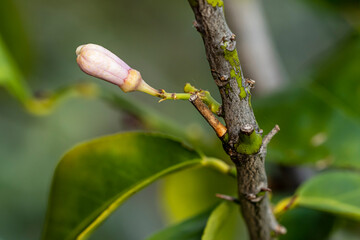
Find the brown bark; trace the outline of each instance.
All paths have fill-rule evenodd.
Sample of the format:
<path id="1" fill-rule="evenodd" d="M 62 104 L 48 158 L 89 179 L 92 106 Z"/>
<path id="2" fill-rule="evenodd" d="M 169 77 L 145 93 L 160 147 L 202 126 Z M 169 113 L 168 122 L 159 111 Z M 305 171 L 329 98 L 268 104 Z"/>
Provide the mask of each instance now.
<path id="1" fill-rule="evenodd" d="M 238 147 L 243 141 L 243 136 L 248 135 L 255 131 L 256 134 L 261 135 L 262 133 L 256 121 L 250 102 L 250 89 L 251 87 L 244 77 L 237 57 L 235 36 L 228 27 L 224 16 L 223 7 L 223 2 L 219 0 L 217 5 L 209 4 L 207 0 L 189 0 L 196 19 L 194 23 L 195 28 L 200 32 L 205 46 L 206 54 L 214 80 L 219 89 L 222 100 L 222 116 L 226 122 L 227 134 L 221 138 L 225 150 L 236 166 L 238 178 L 238 192 L 242 215 L 247 225 L 251 240 L 264 240 L 271 239 L 271 232 L 280 233 L 284 233 L 284 228 L 280 227 L 274 218 L 267 195 L 268 188 L 265 167 L 266 145 L 274 134 L 279 130 L 278 127 L 267 136 L 264 137 L 262 144 L 257 151 L 250 154 L 244 154 L 244 152 L 239 152 Z M 236 59 L 230 59 L 226 55 L 226 51 L 231 52 Z"/>

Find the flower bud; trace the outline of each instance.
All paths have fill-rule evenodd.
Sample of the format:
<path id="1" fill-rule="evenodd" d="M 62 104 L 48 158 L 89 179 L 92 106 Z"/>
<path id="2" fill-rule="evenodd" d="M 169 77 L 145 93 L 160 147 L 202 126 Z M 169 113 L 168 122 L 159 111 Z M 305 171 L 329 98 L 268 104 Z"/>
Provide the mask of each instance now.
<path id="1" fill-rule="evenodd" d="M 124 92 L 137 91 L 142 91 L 148 93 L 152 95 L 157 91 L 148 85 L 142 78 L 140 74 L 137 70 L 131 68 L 124 62 L 114 54 L 101 46 L 94 44 L 88 44 L 79 46 L 76 50 L 77 58 L 77 62 L 81 70 L 86 73 L 90 75 L 104 80 L 119 86 Z"/>

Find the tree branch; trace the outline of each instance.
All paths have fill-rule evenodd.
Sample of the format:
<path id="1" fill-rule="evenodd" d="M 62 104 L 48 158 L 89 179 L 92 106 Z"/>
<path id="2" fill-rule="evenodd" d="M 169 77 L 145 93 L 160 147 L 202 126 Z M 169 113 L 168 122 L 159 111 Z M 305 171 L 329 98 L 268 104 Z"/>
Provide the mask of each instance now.
<path id="1" fill-rule="evenodd" d="M 251 101 L 250 85 L 243 76 L 236 48 L 235 36 L 228 27 L 224 16 L 223 7 L 223 2 L 220 0 L 188 0 L 191 6 L 195 15 L 196 20 L 194 23 L 195 28 L 200 32 L 205 46 L 206 54 L 214 80 L 219 89 L 222 100 L 222 115 L 226 123 L 227 133 L 225 136 L 220 138 L 222 140 L 224 149 L 235 164 L 237 169 L 238 189 L 239 200 L 241 207 L 242 214 L 247 224 L 249 234 L 252 240 L 266 240 L 271 239 L 271 231 L 278 233 L 284 233 L 284 228 L 280 227 L 276 221 L 271 209 L 267 194 L 268 188 L 264 162 L 265 164 L 266 147 L 262 147 L 263 144 L 261 135 L 262 133 L 257 123 L 251 105 Z M 266 138 L 265 146 L 271 138 Z"/>
<path id="2" fill-rule="evenodd" d="M 275 135 L 280 131 L 280 127 L 278 125 L 274 125 L 276 126 L 263 138 L 263 142 L 262 146 L 260 150 L 261 152 L 266 153 L 267 147 L 268 144 Z"/>

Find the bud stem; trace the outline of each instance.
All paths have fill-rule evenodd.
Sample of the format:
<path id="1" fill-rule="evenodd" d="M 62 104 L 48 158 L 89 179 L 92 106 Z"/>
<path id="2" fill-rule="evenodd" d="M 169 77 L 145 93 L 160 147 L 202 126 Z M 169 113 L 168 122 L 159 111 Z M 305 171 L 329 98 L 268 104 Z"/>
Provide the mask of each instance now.
<path id="1" fill-rule="evenodd" d="M 148 94 L 157 97 L 161 98 L 160 103 L 161 101 L 170 100 L 189 100 L 191 96 L 195 93 L 196 93 L 198 97 L 211 111 L 212 112 L 218 115 L 219 115 L 220 109 L 221 109 L 221 105 L 212 97 L 209 91 L 199 90 L 194 87 L 188 83 L 185 85 L 184 89 L 185 93 L 169 93 L 167 92 L 163 89 L 157 90 L 150 86 L 144 81 L 138 86 L 137 90 Z"/>
<path id="2" fill-rule="evenodd" d="M 163 98 L 159 101 L 170 100 L 188 100 L 190 98 L 191 94 L 187 93 L 168 93 L 164 90 L 162 88 L 159 92 L 158 97 Z"/>
<path id="3" fill-rule="evenodd" d="M 168 93 L 163 89 L 157 90 L 150 86 L 145 82 L 143 82 L 139 87 L 137 90 L 148 94 L 153 96 L 161 98 L 160 102 L 161 101 L 168 100 L 187 100 L 190 98 L 191 94 L 187 93 Z"/>

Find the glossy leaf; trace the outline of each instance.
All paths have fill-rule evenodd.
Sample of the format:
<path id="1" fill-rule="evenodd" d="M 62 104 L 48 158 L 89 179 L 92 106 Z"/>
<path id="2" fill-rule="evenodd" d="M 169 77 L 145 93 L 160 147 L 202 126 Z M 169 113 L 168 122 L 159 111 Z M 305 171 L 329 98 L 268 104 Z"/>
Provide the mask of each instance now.
<path id="1" fill-rule="evenodd" d="M 32 54 L 27 31 L 25 29 L 23 22 L 18 6 L 19 2 L 12 0 L 0 0 L 0 36 L 2 37 L 3 43 L 7 46 L 8 52 L 13 58 L 14 62 L 20 68 L 21 72 L 26 73 L 29 71 L 32 65 Z"/>
<path id="2" fill-rule="evenodd" d="M 204 212 L 183 221 L 177 224 L 171 226 L 151 236 L 147 240 L 200 240 L 202 235 L 208 219 L 212 211 L 210 210 Z"/>
<path id="3" fill-rule="evenodd" d="M 204 240 L 212 240 L 227 239 L 225 240 L 240 239 L 244 240 L 248 239 L 245 223 L 240 216 L 240 211 L 238 205 L 234 203 L 225 201 L 221 203 L 211 214 L 207 222 L 205 230 L 203 235 L 201 239 Z"/>
<path id="4" fill-rule="evenodd" d="M 344 240 L 342 239 L 351 240 L 358 240 L 360 236 L 360 233 L 359 222 L 355 221 L 350 221 L 352 220 L 342 218 L 338 218 L 336 222 L 336 224 L 329 239 L 330 240 Z"/>
<path id="5" fill-rule="evenodd" d="M 96 85 L 89 83 L 80 83 L 65 87 L 60 88 L 54 91 L 43 92 L 37 97 L 33 97 L 31 92 L 26 82 L 24 81 L 23 76 L 12 56 L 9 52 L 0 35 L 0 86 L 4 87 L 10 94 L 23 104 L 26 110 L 30 113 L 37 115 L 45 115 L 51 113 L 58 104 L 71 97 L 83 97 L 87 98 L 97 96 L 98 92 L 98 89 Z"/>
<path id="6" fill-rule="evenodd" d="M 229 176 L 218 173 L 212 169 L 202 168 L 195 168 L 173 174 L 165 178 L 161 186 L 160 199 L 170 222 L 178 222 L 200 213 L 213 206 L 221 200 L 214 196 L 218 193 L 232 195 L 236 195 L 236 179 Z"/>
<path id="7" fill-rule="evenodd" d="M 249 239 L 246 230 L 245 222 L 241 218 L 238 205 L 228 202 L 221 202 L 215 209 L 213 208 L 194 216 L 179 223 L 171 226 L 153 235 L 146 240 L 200 240 L 198 239 L 207 240 L 216 240 L 220 239 L 233 240 L 245 240 Z"/>
<path id="8" fill-rule="evenodd" d="M 309 239 L 324 240 L 328 239 L 329 235 L 333 229 L 334 223 L 335 218 L 331 214 L 304 208 L 297 208 L 287 212 L 279 219 L 280 224 L 286 227 L 287 233 L 284 235 L 279 236 L 279 240 L 298 240 Z"/>
<path id="9" fill-rule="evenodd" d="M 296 194 L 298 196 L 297 200 L 297 204 L 301 206 L 346 216 L 355 219 L 360 220 L 360 174 L 356 172 L 344 171 L 335 171 L 333 172 L 328 172 L 317 175 L 302 185 Z"/>
<path id="10" fill-rule="evenodd" d="M 119 206 L 132 195 L 157 179 L 171 172 L 201 164 L 201 156 L 195 151 L 190 149 L 178 142 L 158 134 L 142 133 L 123 133 L 97 139 L 78 145 L 67 153 L 61 160 L 55 171 L 43 235 L 43 239 L 84 239 Z"/>
<path id="11" fill-rule="evenodd" d="M 23 78 L 22 70 L 29 70 L 30 62 L 30 54 L 29 50 L 30 48 L 27 39 L 27 35 L 24 30 L 20 16 L 15 3 L 11 0 L 2 0 L 0 3 L 0 86 L 4 87 L 8 92 L 21 102 L 24 103 L 29 99 L 31 95 L 28 87 Z M 19 65 L 23 69 L 19 70 Z"/>
<path id="12" fill-rule="evenodd" d="M 313 163 L 322 168 L 331 166 L 360 168 L 360 147 L 360 110 L 359 106 L 360 98 L 360 67 L 360 36 L 356 35 L 349 38 L 339 50 L 315 73 L 313 79 L 294 89 L 287 89 L 283 92 L 254 103 L 254 109 L 261 127 L 268 131 L 276 124 L 280 125 L 281 130 L 272 141 L 269 148 L 269 159 L 288 165 Z"/>
<path id="13" fill-rule="evenodd" d="M 16 98 L 20 101 L 24 103 L 28 99 L 30 98 L 30 92 L 26 84 L 23 80 L 23 78 L 15 62 L 7 48 L 0 34 L 0 86 L 4 87 Z"/>
<path id="14" fill-rule="evenodd" d="M 79 83 L 64 87 L 59 88 L 54 91 L 41 92 L 41 96 L 28 99 L 25 103 L 26 110 L 30 113 L 37 115 L 47 115 L 53 112 L 55 108 L 66 100 L 77 97 L 90 98 L 97 97 L 99 93 L 99 89 L 97 85 L 92 83 L 87 83 Z"/>

